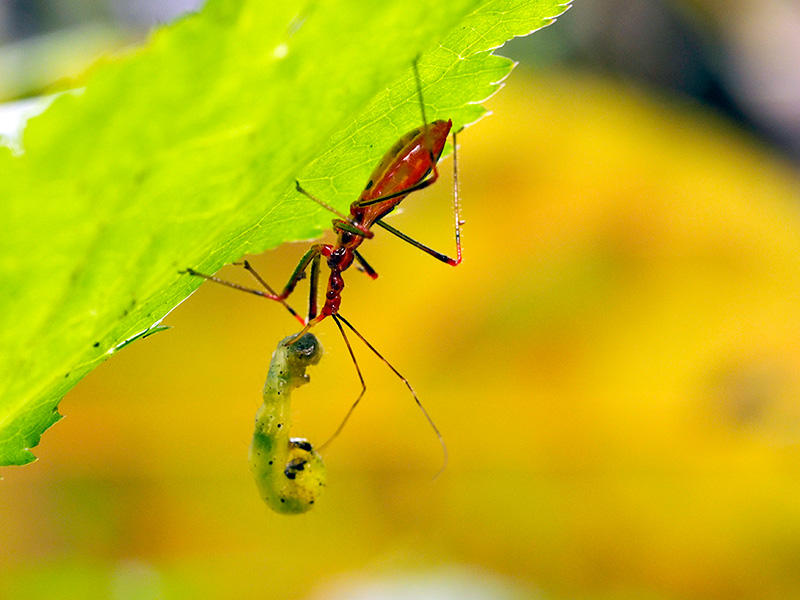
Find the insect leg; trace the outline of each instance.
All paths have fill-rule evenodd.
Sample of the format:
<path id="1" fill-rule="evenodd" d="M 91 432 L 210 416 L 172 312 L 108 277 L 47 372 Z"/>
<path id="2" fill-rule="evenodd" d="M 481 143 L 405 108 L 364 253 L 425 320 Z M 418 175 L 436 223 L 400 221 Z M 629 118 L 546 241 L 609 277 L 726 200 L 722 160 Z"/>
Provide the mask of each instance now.
<path id="1" fill-rule="evenodd" d="M 419 399 L 410 382 L 369 343 L 364 336 L 357 331 L 341 314 L 331 315 L 337 323 L 341 320 L 373 353 L 397 375 L 410 391 L 413 397 L 415 402 L 423 414 L 439 440 L 443 454 L 443 463 L 436 477 L 445 469 L 448 461 L 448 454 L 445 442 L 439 430 Z"/>
<path id="2" fill-rule="evenodd" d="M 407 195 L 411 193 L 425 188 L 435 183 L 438 179 L 438 172 L 434 166 L 432 175 L 428 179 L 424 180 L 419 183 L 399 191 L 372 199 L 354 202 L 354 204 L 359 207 L 369 206 L 399 197 Z"/>
<path id="3" fill-rule="evenodd" d="M 325 244 L 314 244 L 303 256 L 290 277 L 279 297 L 286 298 L 293 292 L 298 282 L 305 277 L 305 272 L 309 265 L 314 259 L 328 251 L 329 246 Z"/>
<path id="4" fill-rule="evenodd" d="M 454 197 L 455 232 L 456 246 L 456 258 L 452 258 L 429 247 L 417 241 L 379 219 L 376 224 L 403 240 L 412 245 L 429 254 L 435 258 L 452 266 L 458 266 L 462 261 L 461 228 L 463 222 L 460 217 L 460 206 L 457 173 L 457 155 L 456 132 L 453 133 Z M 432 177 L 424 183 L 435 181 L 435 177 Z"/>
<path id="5" fill-rule="evenodd" d="M 269 292 L 266 292 L 246 287 L 239 284 L 201 273 L 191 268 L 185 269 L 187 270 L 180 272 L 195 276 L 235 289 L 279 302 L 302 324 L 305 325 L 305 321 L 286 301 L 284 297 L 276 293 L 256 274 L 254 270 L 248 269 Z M 250 265 L 245 262 L 245 268 Z"/>
<path id="6" fill-rule="evenodd" d="M 321 255 L 318 254 L 312 258 L 309 282 L 309 299 L 308 322 L 311 322 L 317 315 L 317 306 L 318 288 L 319 274 Z"/>
<path id="7" fill-rule="evenodd" d="M 375 279 L 378 277 L 378 273 L 373 269 L 361 255 L 356 249 L 353 252 L 356 260 L 360 266 L 363 271 L 373 279 Z"/>
<path id="8" fill-rule="evenodd" d="M 304 324 L 303 319 L 296 312 L 286 301 L 286 299 L 277 294 L 274 290 L 260 275 L 250 264 L 249 261 L 245 260 L 241 263 L 232 263 L 235 265 L 242 265 L 244 269 L 248 271 L 271 295 L 275 296 L 275 299 L 281 303 L 297 320 Z"/>
<path id="9" fill-rule="evenodd" d="M 380 220 L 375 223 L 403 240 L 425 252 L 437 259 L 452 266 L 457 266 L 461 261 L 460 247 L 459 250 L 458 257 L 454 259 L 433 249 L 410 237 L 398 230 Z"/>
<path id="10" fill-rule="evenodd" d="M 366 387 L 364 379 L 351 345 L 347 336 L 339 320 L 340 317 L 336 314 L 331 315 L 340 331 L 352 360 L 361 384 L 361 391 L 341 422 L 330 438 L 321 445 L 316 448 L 320 453 L 341 433 L 366 391 Z"/>
<path id="11" fill-rule="evenodd" d="M 365 207 L 410 194 L 410 193 L 424 189 L 436 182 L 439 176 L 436 162 L 431 151 L 430 155 L 431 163 L 432 164 L 430 177 L 429 177 L 410 187 L 382 196 L 365 200 L 358 201 L 354 204 L 359 207 Z M 455 147 L 455 132 L 454 135 L 454 169 L 456 164 L 455 156 L 456 152 Z M 427 132 L 427 124 L 426 129 Z"/>

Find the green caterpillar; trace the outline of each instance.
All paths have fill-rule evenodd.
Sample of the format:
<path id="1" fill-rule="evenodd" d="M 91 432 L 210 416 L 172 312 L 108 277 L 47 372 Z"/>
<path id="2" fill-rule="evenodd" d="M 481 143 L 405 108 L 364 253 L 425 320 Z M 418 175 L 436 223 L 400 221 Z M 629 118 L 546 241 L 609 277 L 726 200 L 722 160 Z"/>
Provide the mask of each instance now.
<path id="1" fill-rule="evenodd" d="M 308 382 L 307 367 L 318 364 L 323 352 L 319 341 L 312 333 L 307 333 L 298 339 L 293 335 L 281 340 L 273 354 L 263 393 L 264 402 L 257 412 L 254 433 L 249 453 L 250 466 L 261 496 L 270 508 L 282 514 L 300 514 L 310 510 L 325 487 L 327 477 L 325 465 L 320 455 L 306 439 L 288 437 L 291 426 L 291 408 L 290 403 L 292 390 Z"/>

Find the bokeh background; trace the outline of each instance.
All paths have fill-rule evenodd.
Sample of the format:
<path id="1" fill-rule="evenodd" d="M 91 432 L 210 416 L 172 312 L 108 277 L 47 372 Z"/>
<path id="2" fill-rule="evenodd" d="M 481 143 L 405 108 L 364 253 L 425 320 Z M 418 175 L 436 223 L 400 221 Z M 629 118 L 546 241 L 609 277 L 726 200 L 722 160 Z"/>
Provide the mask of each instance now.
<path id="1" fill-rule="evenodd" d="M 262 505 L 248 471 L 247 448 L 271 351 L 296 325 L 278 306 L 207 284 L 165 319 L 173 329 L 136 343 L 88 376 L 60 404 L 66 418 L 43 436 L 34 465 L 4 470 L 0 490 L 0 598 L 388 598 L 699 599 L 800 597 L 800 90 L 800 10 L 792 0 L 578 1 L 555 25 L 499 51 L 522 61 L 503 91 L 487 104 L 496 113 L 461 135 L 459 160 L 465 220 L 465 263 L 454 270 L 380 232 L 363 253 L 382 276 L 375 282 L 354 272 L 347 279 L 343 313 L 410 379 L 448 442 L 451 463 L 435 481 L 442 458 L 436 438 L 400 381 L 356 343 L 369 389 L 361 407 L 326 456 L 330 486 L 314 511 L 296 518 L 272 514 Z M 48 90 L 102 52 L 135 39 L 154 23 L 190 7 L 190 3 L 20 0 L 0 4 L 0 60 L 4 100 Z M 331 433 L 358 392 L 357 378 L 333 323 L 317 328 L 328 355 L 295 397 L 295 433 L 320 443 Z M 450 178 L 407 200 L 392 224 L 439 249 L 452 248 Z M 307 245 L 294 243 L 252 259 L 259 271 L 276 284 L 286 277 Z"/>

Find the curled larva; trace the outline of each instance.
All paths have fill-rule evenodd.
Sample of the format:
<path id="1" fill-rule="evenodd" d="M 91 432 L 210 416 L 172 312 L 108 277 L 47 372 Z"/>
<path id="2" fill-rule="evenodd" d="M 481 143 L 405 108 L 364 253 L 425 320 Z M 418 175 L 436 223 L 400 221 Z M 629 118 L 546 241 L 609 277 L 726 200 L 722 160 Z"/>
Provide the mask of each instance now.
<path id="1" fill-rule="evenodd" d="M 307 367 L 318 364 L 322 356 L 322 347 L 318 339 L 311 333 L 306 333 L 299 338 L 291 335 L 281 341 L 273 354 L 263 393 L 263 403 L 256 414 L 255 429 L 249 453 L 250 466 L 261 496 L 269 507 L 277 512 L 285 514 L 299 514 L 310 510 L 325 487 L 326 479 L 326 469 L 321 457 L 305 438 L 290 438 L 291 418 L 291 396 L 293 389 L 308 382 Z"/>

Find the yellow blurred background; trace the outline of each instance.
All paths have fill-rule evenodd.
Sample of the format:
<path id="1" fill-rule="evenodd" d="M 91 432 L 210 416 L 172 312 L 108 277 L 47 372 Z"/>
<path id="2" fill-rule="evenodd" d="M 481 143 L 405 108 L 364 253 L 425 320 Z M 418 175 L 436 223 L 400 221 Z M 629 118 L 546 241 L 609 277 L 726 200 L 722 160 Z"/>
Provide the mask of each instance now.
<path id="1" fill-rule="evenodd" d="M 272 514 L 260 501 L 248 470 L 247 449 L 270 355 L 279 340 L 297 329 L 294 321 L 277 305 L 207 283 L 164 321 L 174 329 L 134 344 L 86 378 L 60 404 L 66 418 L 44 436 L 32 466 L 4 470 L 0 498 L 0 598 L 483 598 L 690 599 L 800 597 L 800 234 L 800 179 L 789 163 L 697 104 L 607 78 L 578 72 L 518 70 L 489 106 L 495 113 L 460 137 L 460 177 L 465 221 L 463 265 L 453 270 L 380 231 L 363 252 L 380 274 L 378 281 L 349 272 L 341 312 L 410 380 L 447 441 L 451 462 L 435 481 L 442 457 L 434 434 L 400 381 L 355 340 L 369 391 L 343 434 L 325 454 L 330 478 L 326 494 L 310 513 L 295 518 Z M 295 433 L 319 444 L 333 431 L 359 390 L 356 376 L 333 322 L 317 328 L 327 353 L 309 385 L 295 392 Z M 452 249 L 451 177 L 406 200 L 391 224 L 442 251 Z M 307 245 L 296 243 L 255 258 L 254 265 L 272 284 L 281 285 Z M 230 266 L 220 275 L 247 281 Z"/>

